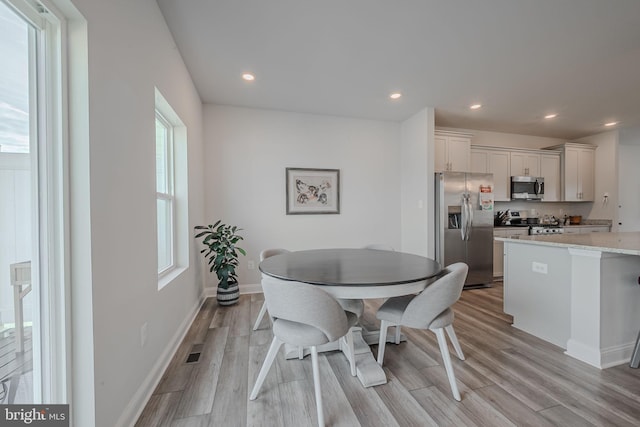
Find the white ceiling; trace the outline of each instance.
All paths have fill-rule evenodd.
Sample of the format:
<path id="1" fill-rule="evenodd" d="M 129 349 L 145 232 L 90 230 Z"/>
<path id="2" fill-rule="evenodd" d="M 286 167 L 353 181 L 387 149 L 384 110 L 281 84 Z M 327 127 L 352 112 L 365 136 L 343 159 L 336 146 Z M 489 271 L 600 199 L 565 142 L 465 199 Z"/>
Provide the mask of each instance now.
<path id="1" fill-rule="evenodd" d="M 620 128 L 640 125 L 640 0 L 178 0 L 157 0 L 204 103 L 210 103 L 393 121 L 403 121 L 425 107 L 435 107 L 437 126 L 496 131 L 572 139 L 605 131 L 604 122 L 620 120 Z M 255 72 L 256 80 L 250 84 L 241 80 L 242 72 Z M 395 90 L 404 93 L 401 99 L 393 102 L 387 96 Z M 542 117 L 553 111 L 560 116 L 550 122 Z M 477 101 L 484 106 L 473 112 L 467 107 Z"/>

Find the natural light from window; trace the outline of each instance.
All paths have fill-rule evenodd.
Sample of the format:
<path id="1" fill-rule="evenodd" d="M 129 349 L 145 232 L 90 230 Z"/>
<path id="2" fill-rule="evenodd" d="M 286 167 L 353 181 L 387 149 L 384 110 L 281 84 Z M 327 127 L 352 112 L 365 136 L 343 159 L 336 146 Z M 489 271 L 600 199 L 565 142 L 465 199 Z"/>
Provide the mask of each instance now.
<path id="1" fill-rule="evenodd" d="M 0 66 L 0 152 L 11 153 L 29 153 L 29 61 L 28 50 L 29 41 L 28 32 L 29 26 L 2 2 L 0 2 L 0 58 L 2 58 L 2 66 Z"/>
<path id="2" fill-rule="evenodd" d="M 156 87 L 155 92 L 155 145 L 157 220 L 157 240 L 158 286 L 159 290 L 171 283 L 189 266 L 189 245 L 191 233 L 189 229 L 188 204 L 187 128 L 178 115 Z"/>
<path id="3" fill-rule="evenodd" d="M 174 186 L 173 181 L 173 131 L 172 127 L 164 117 L 158 112 L 156 112 L 156 181 L 157 203 L 157 223 L 158 245 L 158 273 L 162 274 L 174 268 L 174 223 L 175 211 L 174 206 L 175 200 L 173 190 Z"/>

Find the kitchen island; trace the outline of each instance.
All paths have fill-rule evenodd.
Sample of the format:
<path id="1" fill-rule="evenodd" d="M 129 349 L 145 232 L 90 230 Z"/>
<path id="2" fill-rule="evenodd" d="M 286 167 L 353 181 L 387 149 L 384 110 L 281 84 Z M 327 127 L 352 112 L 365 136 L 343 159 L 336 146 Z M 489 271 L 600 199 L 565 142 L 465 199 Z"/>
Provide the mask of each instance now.
<path id="1" fill-rule="evenodd" d="M 640 275 L 640 232 L 626 233 L 598 233 L 543 236 L 521 236 L 517 239 L 495 237 L 504 243 L 504 311 L 514 317 L 513 326 L 566 349 L 566 354 L 600 368 L 604 368 L 629 362 L 640 327 L 640 287 L 637 282 Z"/>

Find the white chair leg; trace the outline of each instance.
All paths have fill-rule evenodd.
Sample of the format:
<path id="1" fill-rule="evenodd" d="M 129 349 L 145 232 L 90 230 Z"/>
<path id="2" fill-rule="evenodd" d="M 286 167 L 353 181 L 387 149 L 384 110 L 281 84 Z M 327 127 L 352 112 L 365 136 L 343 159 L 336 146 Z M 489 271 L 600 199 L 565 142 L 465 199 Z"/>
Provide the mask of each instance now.
<path id="1" fill-rule="evenodd" d="M 450 339 L 458 357 L 461 360 L 465 360 L 465 357 L 463 353 L 452 325 L 445 326 L 445 330 Z"/>
<path id="2" fill-rule="evenodd" d="M 386 342 L 387 330 L 389 326 L 388 322 L 384 320 L 381 320 L 381 323 L 379 337 L 379 344 L 377 360 L 378 363 L 381 367 L 383 365 L 383 361 Z"/>
<path id="3" fill-rule="evenodd" d="M 250 396 L 249 400 L 255 400 L 266 377 L 274 361 L 279 349 L 283 342 L 276 337 L 274 337 L 270 347 L 264 361 L 253 389 Z"/>
<path id="4" fill-rule="evenodd" d="M 401 327 L 400 325 L 396 325 L 395 328 L 395 344 L 400 344 L 401 332 Z"/>
<path id="5" fill-rule="evenodd" d="M 434 329 L 434 333 L 436 334 L 445 367 L 453 395 L 456 400 L 460 401 L 461 399 L 459 391 L 457 387 L 455 376 L 452 365 L 444 331 L 442 328 Z"/>
<path id="6" fill-rule="evenodd" d="M 350 365 L 351 371 L 351 375 L 355 377 L 357 375 L 356 368 L 355 352 L 354 345 L 352 329 L 351 328 L 345 337 L 348 349 L 349 355 Z"/>
<path id="7" fill-rule="evenodd" d="M 263 302 L 263 304 L 261 308 L 253 328 L 254 331 L 257 330 L 263 318 L 266 313 L 267 307 L 266 302 Z"/>
<path id="8" fill-rule="evenodd" d="M 324 427 L 323 405 L 322 401 L 319 368 L 317 349 L 316 346 L 312 346 L 311 349 L 312 366 L 315 394 L 316 404 L 317 410 L 318 424 L 320 427 Z"/>

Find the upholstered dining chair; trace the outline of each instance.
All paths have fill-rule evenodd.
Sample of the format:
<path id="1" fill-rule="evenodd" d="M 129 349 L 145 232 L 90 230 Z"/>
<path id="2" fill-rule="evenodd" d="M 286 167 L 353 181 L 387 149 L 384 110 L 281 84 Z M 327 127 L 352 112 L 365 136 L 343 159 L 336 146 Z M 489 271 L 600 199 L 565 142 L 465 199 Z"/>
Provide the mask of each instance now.
<path id="1" fill-rule="evenodd" d="M 364 302 L 360 299 L 338 299 L 339 304 L 346 310 L 352 312 L 359 318 L 363 314 L 364 308 Z M 272 256 L 291 252 L 281 248 L 271 248 L 263 250 L 260 254 L 260 262 Z M 253 327 L 254 331 L 258 329 L 267 311 L 267 305 L 265 300 L 262 306 Z"/>
<path id="2" fill-rule="evenodd" d="M 317 346 L 341 339 L 345 339 L 352 375 L 356 376 L 354 347 L 351 329 L 358 321 L 358 315 L 343 309 L 335 298 L 321 289 L 313 285 L 296 282 L 285 282 L 263 276 L 262 285 L 269 313 L 273 320 L 273 340 L 264 361 L 249 399 L 255 400 L 279 350 L 280 346 L 284 343 L 296 346 L 310 347 L 318 422 L 319 426 L 324 426 L 324 420 L 317 350 Z"/>
<path id="3" fill-rule="evenodd" d="M 260 254 L 260 260 L 261 262 L 269 257 L 281 254 L 291 252 L 287 250 L 280 248 L 271 248 L 263 250 Z M 267 307 L 266 300 L 262 306 L 260 310 L 257 318 L 253 328 L 254 331 L 257 330 L 264 317 L 266 313 Z"/>
<path id="4" fill-rule="evenodd" d="M 378 354 L 378 364 L 383 365 L 387 331 L 389 326 L 405 326 L 417 329 L 428 329 L 433 331 L 436 335 L 453 395 L 457 402 L 461 400 L 456 382 L 445 335 L 446 331 L 460 360 L 464 360 L 464 355 L 458 341 L 453 328 L 454 314 L 450 307 L 459 299 L 468 273 L 468 266 L 463 263 L 455 263 L 446 267 L 443 275 L 429 285 L 419 294 L 392 298 L 388 299 L 379 309 L 376 315 L 381 321 Z"/>
<path id="5" fill-rule="evenodd" d="M 378 250 L 395 251 L 395 250 L 392 246 L 383 244 L 370 244 L 365 246 L 362 248 L 369 249 Z M 395 325 L 395 333 L 394 340 L 395 344 L 399 344 L 401 339 L 401 326 L 399 325 Z"/>

